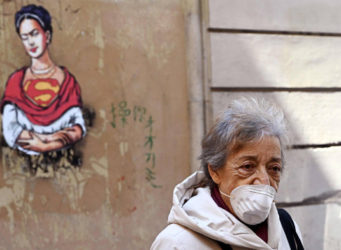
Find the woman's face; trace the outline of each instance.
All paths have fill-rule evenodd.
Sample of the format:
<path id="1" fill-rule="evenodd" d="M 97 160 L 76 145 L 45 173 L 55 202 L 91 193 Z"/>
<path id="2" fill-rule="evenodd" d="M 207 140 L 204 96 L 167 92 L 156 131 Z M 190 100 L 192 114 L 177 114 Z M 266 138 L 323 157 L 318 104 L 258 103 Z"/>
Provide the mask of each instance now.
<path id="1" fill-rule="evenodd" d="M 246 144 L 235 147 L 233 147 L 231 153 L 230 153 L 224 166 L 216 171 L 214 171 L 209 167 L 210 174 L 213 180 L 219 187 L 221 191 L 227 194 L 230 194 L 232 190 L 241 185 L 250 185 L 263 184 L 273 186 L 277 191 L 280 180 L 282 164 L 280 143 L 278 138 L 273 136 L 266 136 L 258 141 L 246 143 Z M 234 212 L 230 203 L 230 199 L 224 196 L 223 195 L 223 200 L 229 208 L 231 212 Z"/>
<path id="2" fill-rule="evenodd" d="M 19 32 L 21 39 L 26 51 L 30 57 L 34 58 L 38 58 L 42 56 L 46 50 L 47 46 L 47 41 L 49 38 L 49 31 L 45 32 L 36 20 L 32 19 L 25 19 L 21 22 Z"/>

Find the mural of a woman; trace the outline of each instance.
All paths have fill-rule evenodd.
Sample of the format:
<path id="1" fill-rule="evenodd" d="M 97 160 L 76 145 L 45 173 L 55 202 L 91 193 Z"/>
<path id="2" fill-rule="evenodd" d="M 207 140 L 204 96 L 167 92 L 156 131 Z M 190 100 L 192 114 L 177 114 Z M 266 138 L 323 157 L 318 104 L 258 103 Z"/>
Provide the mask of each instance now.
<path id="1" fill-rule="evenodd" d="M 30 56 L 31 62 L 30 66 L 26 66 L 16 71 L 9 77 L 1 103 L 2 123 L 3 135 L 9 147 L 17 149 L 29 155 L 38 155 L 42 153 L 57 151 L 66 148 L 80 140 L 86 133 L 86 128 L 82 113 L 82 104 L 79 85 L 73 75 L 64 67 L 58 66 L 52 61 L 48 48 L 51 43 L 53 31 L 51 24 L 51 17 L 48 11 L 42 6 L 30 5 L 25 6 L 15 14 L 15 24 L 16 30 L 22 42 L 26 52 Z"/>

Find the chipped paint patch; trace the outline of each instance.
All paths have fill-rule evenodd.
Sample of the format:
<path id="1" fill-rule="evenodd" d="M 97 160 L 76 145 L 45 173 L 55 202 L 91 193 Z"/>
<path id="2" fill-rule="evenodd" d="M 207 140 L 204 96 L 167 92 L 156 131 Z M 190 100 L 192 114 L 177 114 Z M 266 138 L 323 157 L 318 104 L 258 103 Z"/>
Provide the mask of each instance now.
<path id="1" fill-rule="evenodd" d="M 119 145 L 120 153 L 122 157 L 128 152 L 128 142 L 121 142 Z"/>
<path id="2" fill-rule="evenodd" d="M 104 63 L 104 50 L 105 46 L 104 39 L 104 35 L 102 27 L 101 19 L 99 17 L 101 16 L 101 12 L 97 10 L 96 15 L 98 18 L 97 17 L 97 22 L 95 26 L 94 35 L 94 43 L 99 49 L 98 66 L 100 74 L 101 73 L 103 73 Z"/>
<path id="3" fill-rule="evenodd" d="M 125 180 L 125 176 L 121 176 L 118 180 L 117 185 L 117 187 L 119 194 L 122 190 L 122 184 Z"/>
<path id="4" fill-rule="evenodd" d="M 9 205 L 9 204 L 13 202 L 14 198 L 14 195 L 11 189 L 7 187 L 4 187 L 0 189 L 0 207 L 5 207 Z"/>
<path id="5" fill-rule="evenodd" d="M 10 205 L 6 206 L 6 208 L 8 215 L 10 223 L 9 226 L 10 233 L 13 234 L 14 232 L 14 213 L 10 206 L 8 206 Z"/>
<path id="6" fill-rule="evenodd" d="M 91 166 L 96 173 L 106 178 L 108 178 L 108 161 L 106 157 L 104 156 L 99 159 L 97 159 L 93 157 L 90 158 Z"/>
<path id="7" fill-rule="evenodd" d="M 120 182 L 117 183 L 119 193 L 121 193 L 122 189 L 122 183 Z"/>

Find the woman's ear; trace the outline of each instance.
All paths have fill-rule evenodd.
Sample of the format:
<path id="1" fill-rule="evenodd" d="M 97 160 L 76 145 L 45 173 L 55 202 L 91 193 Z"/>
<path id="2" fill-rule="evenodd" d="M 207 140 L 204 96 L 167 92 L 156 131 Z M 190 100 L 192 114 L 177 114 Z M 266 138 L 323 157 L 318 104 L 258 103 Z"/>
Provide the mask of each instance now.
<path id="1" fill-rule="evenodd" d="M 46 43 L 49 44 L 50 44 L 51 40 L 51 32 L 50 31 L 46 31 Z"/>
<path id="2" fill-rule="evenodd" d="M 214 182 L 218 185 L 219 185 L 221 181 L 218 171 L 214 170 L 213 169 L 211 165 L 209 163 L 208 165 L 208 170 L 211 177 Z"/>

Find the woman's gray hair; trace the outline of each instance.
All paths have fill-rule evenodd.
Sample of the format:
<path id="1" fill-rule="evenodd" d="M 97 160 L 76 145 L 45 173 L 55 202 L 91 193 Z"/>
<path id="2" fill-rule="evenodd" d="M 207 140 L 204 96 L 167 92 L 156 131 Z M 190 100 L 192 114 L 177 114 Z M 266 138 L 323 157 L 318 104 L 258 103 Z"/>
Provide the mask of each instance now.
<path id="1" fill-rule="evenodd" d="M 286 124 L 283 112 L 273 104 L 264 99 L 246 98 L 244 97 L 233 101 L 217 120 L 210 130 L 205 136 L 202 141 L 202 152 L 199 158 L 201 161 L 201 166 L 203 169 L 207 178 L 208 184 L 213 185 L 213 181 L 208 171 L 208 165 L 210 165 L 212 170 L 216 170 L 224 166 L 230 152 L 236 147 L 252 141 L 261 139 L 265 136 L 268 135 L 277 137 L 280 140 L 282 157 L 283 159 L 283 146 L 287 140 L 287 133 Z"/>

